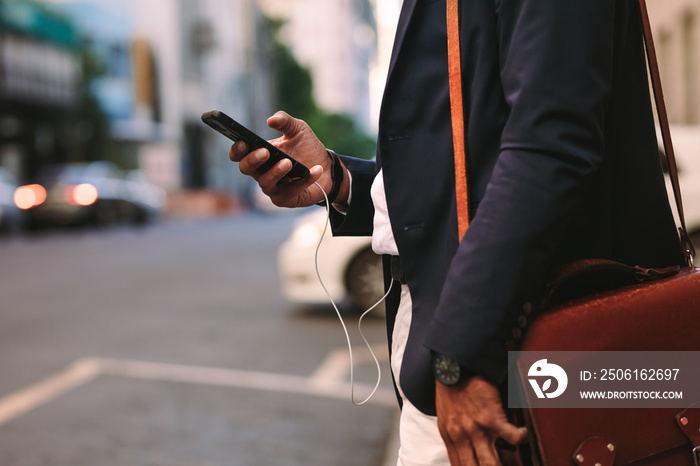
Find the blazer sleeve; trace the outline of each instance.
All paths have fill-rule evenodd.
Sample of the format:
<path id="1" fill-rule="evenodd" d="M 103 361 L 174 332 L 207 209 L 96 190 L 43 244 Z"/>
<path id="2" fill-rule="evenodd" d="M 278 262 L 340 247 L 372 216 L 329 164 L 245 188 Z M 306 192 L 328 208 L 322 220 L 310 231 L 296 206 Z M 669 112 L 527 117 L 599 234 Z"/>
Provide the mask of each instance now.
<path id="1" fill-rule="evenodd" d="M 347 212 L 341 213 L 331 208 L 331 228 L 334 236 L 371 236 L 373 228 L 373 219 L 374 209 L 370 193 L 370 189 L 377 172 L 377 164 L 374 162 L 346 156 L 340 156 L 351 175 L 352 180 L 351 189 L 351 201 Z"/>
<path id="2" fill-rule="evenodd" d="M 507 372 L 507 343 L 518 330 L 521 315 L 536 295 L 565 226 L 567 217 L 582 200 L 587 181 L 602 163 L 604 151 L 604 119 L 612 85 L 615 11 L 615 3 L 608 0 L 496 0 L 501 79 L 504 96 L 510 111 L 502 133 L 499 155 L 484 196 L 451 265 L 428 335 L 427 346 L 436 351 L 451 356 L 467 367 L 497 382 L 502 382 Z"/>

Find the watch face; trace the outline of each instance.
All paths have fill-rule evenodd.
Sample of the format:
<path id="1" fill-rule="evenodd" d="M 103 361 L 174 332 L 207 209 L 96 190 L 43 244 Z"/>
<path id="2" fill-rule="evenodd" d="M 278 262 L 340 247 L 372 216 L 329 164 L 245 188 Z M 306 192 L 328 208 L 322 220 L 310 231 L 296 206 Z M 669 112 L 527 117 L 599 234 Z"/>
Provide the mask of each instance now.
<path id="1" fill-rule="evenodd" d="M 456 385 L 460 380 L 460 368 L 459 363 L 443 355 L 438 354 L 435 357 L 433 364 L 434 377 L 440 382 L 446 385 Z"/>

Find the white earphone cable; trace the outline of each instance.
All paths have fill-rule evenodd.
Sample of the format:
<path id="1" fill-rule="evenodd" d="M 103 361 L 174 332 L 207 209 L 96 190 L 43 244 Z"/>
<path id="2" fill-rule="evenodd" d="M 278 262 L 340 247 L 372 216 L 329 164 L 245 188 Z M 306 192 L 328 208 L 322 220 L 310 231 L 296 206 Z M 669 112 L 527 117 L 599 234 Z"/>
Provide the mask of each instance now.
<path id="1" fill-rule="evenodd" d="M 350 362 L 350 371 L 351 401 L 354 405 L 359 406 L 368 402 L 378 389 L 381 381 L 381 368 L 378 359 L 363 332 L 361 327 L 363 318 L 385 300 L 391 291 L 394 281 L 393 278 L 385 295 L 375 304 L 361 314 L 358 323 L 358 330 L 373 359 L 376 366 L 377 374 L 377 381 L 371 393 L 363 400 L 359 402 L 355 400 L 354 391 L 354 368 L 352 346 L 347 327 L 335 302 L 324 284 L 319 271 L 318 260 L 319 250 L 329 226 L 330 218 L 330 204 L 327 194 L 319 184 L 315 183 L 318 188 L 322 190 L 326 203 L 326 209 L 327 215 L 322 234 L 316 247 L 314 258 L 315 271 L 318 279 L 323 289 L 331 303 L 341 323 L 344 332 L 348 347 Z"/>

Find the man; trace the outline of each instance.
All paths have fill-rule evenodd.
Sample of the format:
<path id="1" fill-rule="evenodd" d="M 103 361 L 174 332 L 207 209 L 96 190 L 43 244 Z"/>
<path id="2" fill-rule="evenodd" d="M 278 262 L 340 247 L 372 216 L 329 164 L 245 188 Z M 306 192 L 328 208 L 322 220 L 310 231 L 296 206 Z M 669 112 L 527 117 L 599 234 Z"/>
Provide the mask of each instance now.
<path id="1" fill-rule="evenodd" d="M 448 79 L 445 0 L 404 0 L 380 117 L 377 163 L 346 158 L 334 162 L 306 124 L 280 112 L 267 123 L 284 134 L 273 143 L 312 169 L 309 178 L 292 182 L 283 179 L 291 164 L 284 160 L 262 175 L 254 171 L 268 156 L 264 150 L 248 154 L 244 144 L 233 145 L 229 157 L 239 162 L 241 172 L 254 176 L 276 205 L 291 207 L 310 206 L 324 199 L 316 181 L 329 193 L 335 180 L 332 220 L 335 234 L 355 235 L 372 234 L 374 251 L 393 257 L 394 276 L 406 283 L 388 300 L 387 317 L 392 343 L 392 369 L 403 400 L 399 465 L 498 465 L 497 439 L 513 444 L 522 443 L 527 433 L 506 421 L 499 392 L 506 375 L 507 352 L 517 348 L 548 271 L 568 261 L 587 257 L 608 258 L 653 268 L 683 263 L 659 163 L 645 68 L 638 2 L 629 0 L 460 0 L 460 32 L 469 198 L 470 226 L 461 242 L 458 236 Z M 454 366 L 460 373 L 443 373 Z"/>

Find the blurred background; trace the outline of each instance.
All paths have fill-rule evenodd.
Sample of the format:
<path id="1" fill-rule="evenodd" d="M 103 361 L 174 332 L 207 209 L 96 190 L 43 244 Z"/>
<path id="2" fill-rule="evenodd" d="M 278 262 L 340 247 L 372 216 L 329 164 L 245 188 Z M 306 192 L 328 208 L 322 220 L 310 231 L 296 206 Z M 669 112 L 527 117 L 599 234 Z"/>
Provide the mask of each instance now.
<path id="1" fill-rule="evenodd" d="M 49 167 L 105 161 L 123 172 L 139 171 L 135 181 L 153 184 L 168 193 L 166 211 L 188 209 L 179 193 L 205 189 L 222 197 L 221 202 L 250 201 L 250 184 L 230 168 L 226 155 L 229 142 L 202 125 L 200 115 L 208 109 L 219 108 L 266 137 L 273 137 L 264 121 L 279 108 L 310 122 L 329 148 L 367 158 L 373 157 L 377 109 L 398 1 L 385 0 L 389 7 L 367 0 L 306 3 L 270 0 L 190 1 L 166 0 L 138 1 L 17 0 L 1 2 L 2 64 L 0 131 L 0 166 L 21 185 L 36 182 Z"/>
<path id="2" fill-rule="evenodd" d="M 365 407 L 350 404 L 349 359 L 341 326 L 316 277 L 313 258 L 326 219 L 320 207 L 290 212 L 273 207 L 227 157 L 230 141 L 202 124 L 200 115 L 218 108 L 265 137 L 276 137 L 264 123 L 278 108 L 309 122 L 323 142 L 340 153 L 372 159 L 381 97 L 401 0 L 1 0 L 0 5 L 0 397 L 0 463 L 4 465 L 382 465 L 394 462 L 396 410 L 388 368 L 381 308 L 362 325 L 384 373 L 377 393 Z M 699 239 L 700 224 L 700 0 L 648 0 L 679 164 L 689 230 Z M 381 296 L 381 270 L 367 238 L 327 238 L 319 251 L 319 272 L 347 320 L 354 350 L 358 400 L 369 394 L 376 379 L 375 366 L 355 327 L 359 312 Z"/>

